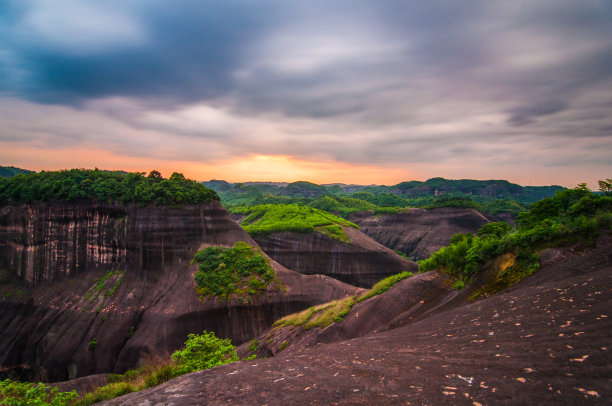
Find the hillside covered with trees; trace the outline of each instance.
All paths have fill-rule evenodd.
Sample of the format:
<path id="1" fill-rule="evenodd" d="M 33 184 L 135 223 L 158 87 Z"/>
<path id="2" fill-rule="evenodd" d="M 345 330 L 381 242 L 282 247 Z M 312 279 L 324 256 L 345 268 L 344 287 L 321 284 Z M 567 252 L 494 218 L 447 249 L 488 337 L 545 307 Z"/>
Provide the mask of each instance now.
<path id="1" fill-rule="evenodd" d="M 372 210 L 379 212 L 390 212 L 409 207 L 433 208 L 438 207 L 470 207 L 493 215 L 507 213 L 514 217 L 519 213 L 528 209 L 529 204 L 544 198 L 553 196 L 556 192 L 566 189 L 560 186 L 522 186 L 503 180 L 450 180 L 442 178 L 433 178 L 423 182 L 417 181 L 403 182 L 393 186 L 367 186 L 335 184 L 331 185 L 319 185 L 303 181 L 286 184 L 258 183 L 257 182 L 232 184 L 222 180 L 213 180 L 203 183 L 219 194 L 222 203 L 227 207 L 246 206 L 268 204 L 300 204 L 334 213 L 345 217 L 353 211 Z"/>
<path id="2" fill-rule="evenodd" d="M 212 190 L 195 181 L 187 179 L 181 174 L 176 172 L 171 175 L 169 179 L 164 179 L 158 171 L 152 170 L 148 176 L 138 172 L 130 173 L 98 170 L 76 169 L 56 171 L 42 171 L 38 173 L 21 174 L 10 178 L 0 178 L 0 203 L 16 202 L 56 201 L 93 200 L 103 202 L 115 202 L 128 203 L 133 202 L 143 204 L 153 203 L 157 205 L 179 205 L 200 203 L 219 199 L 218 195 Z"/>

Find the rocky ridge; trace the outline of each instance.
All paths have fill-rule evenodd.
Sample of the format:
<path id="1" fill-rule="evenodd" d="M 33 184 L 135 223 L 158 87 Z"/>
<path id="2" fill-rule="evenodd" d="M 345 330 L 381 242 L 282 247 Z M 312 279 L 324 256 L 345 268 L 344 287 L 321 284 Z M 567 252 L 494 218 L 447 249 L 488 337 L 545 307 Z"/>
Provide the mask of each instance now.
<path id="1" fill-rule="evenodd" d="M 483 225 L 494 220 L 471 208 L 461 208 L 445 207 L 443 208 L 427 209 L 413 208 L 393 214 L 375 214 L 371 211 L 357 212 L 350 215 L 349 220 L 359 226 L 360 230 L 381 244 L 392 249 L 403 253 L 414 260 L 425 259 L 442 247 L 447 245 L 452 235 L 460 233 L 474 233 Z"/>

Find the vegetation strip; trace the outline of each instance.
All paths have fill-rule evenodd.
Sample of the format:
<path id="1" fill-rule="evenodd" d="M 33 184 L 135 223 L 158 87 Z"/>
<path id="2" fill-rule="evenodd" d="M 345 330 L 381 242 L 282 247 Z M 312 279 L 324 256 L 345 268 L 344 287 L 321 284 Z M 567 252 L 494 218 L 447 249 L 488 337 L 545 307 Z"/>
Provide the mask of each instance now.
<path id="1" fill-rule="evenodd" d="M 531 205 L 530 211 L 520 213 L 516 230 L 506 223 L 490 223 L 483 226 L 476 235 L 468 234 L 456 234 L 451 240 L 449 246 L 441 248 L 427 259 L 419 262 L 420 272 L 438 269 L 463 282 L 467 282 L 471 277 L 482 270 L 488 262 L 504 256 L 504 260 L 496 264 L 497 274 L 495 281 L 473 296 L 474 298 L 481 294 L 490 294 L 505 289 L 537 271 L 540 267 L 538 251 L 548 247 L 568 245 L 580 241 L 593 243 L 601 229 L 612 229 L 612 197 L 607 193 L 595 195 L 583 184 L 575 188 L 557 192 L 552 198 L 546 198 Z M 456 287 L 462 287 L 463 283 L 456 283 Z"/>
<path id="2" fill-rule="evenodd" d="M 372 289 L 360 296 L 352 296 L 308 308 L 304 311 L 286 316 L 276 321 L 273 326 L 275 327 L 294 326 L 302 326 L 303 329 L 308 330 L 315 327 L 324 328 L 335 322 L 340 322 L 350 312 L 354 305 L 382 293 L 386 291 L 400 281 L 413 275 L 413 272 L 403 272 L 384 279 L 375 284 Z"/>
<path id="3" fill-rule="evenodd" d="M 344 226 L 358 228 L 355 224 L 330 213 L 315 208 L 294 204 L 282 205 L 277 204 L 273 205 L 263 205 L 248 207 L 243 207 L 231 209 L 231 212 L 237 214 L 247 214 L 247 216 L 241 223 L 244 229 L 251 235 L 265 235 L 282 232 L 290 232 L 303 233 L 320 232 L 342 242 L 348 242 L 349 238 L 342 228 Z"/>
<path id="4" fill-rule="evenodd" d="M 173 173 L 169 179 L 163 179 L 158 171 L 152 171 L 145 178 L 144 173 L 130 173 L 98 170 L 72 169 L 59 171 L 42 171 L 38 173 L 21 174 L 10 178 L 0 178 L 0 203 L 17 202 L 56 201 L 69 201 L 86 199 L 104 202 L 119 202 L 123 204 L 133 202 L 143 204 L 171 205 L 176 206 L 206 202 L 219 199 L 218 195 L 212 190 L 195 181 L 189 180 L 179 173 Z"/>

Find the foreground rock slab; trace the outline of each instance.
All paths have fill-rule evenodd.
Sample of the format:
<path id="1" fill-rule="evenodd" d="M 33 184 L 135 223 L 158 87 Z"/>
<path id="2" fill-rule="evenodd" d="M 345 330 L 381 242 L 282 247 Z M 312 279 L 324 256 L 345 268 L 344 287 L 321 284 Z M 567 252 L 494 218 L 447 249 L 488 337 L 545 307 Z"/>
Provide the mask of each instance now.
<path id="1" fill-rule="evenodd" d="M 305 404 L 320 405 L 387 404 L 461 404 L 469 405 L 524 404 L 608 404 L 612 396 L 612 361 L 610 337 L 612 333 L 612 251 L 609 237 L 596 249 L 586 253 L 559 255 L 555 262 L 545 265 L 538 274 L 502 294 L 469 304 L 387 331 L 349 340 L 316 346 L 301 353 L 226 365 L 177 378 L 155 388 L 108 401 L 107 405 L 227 405 L 265 405 Z"/>

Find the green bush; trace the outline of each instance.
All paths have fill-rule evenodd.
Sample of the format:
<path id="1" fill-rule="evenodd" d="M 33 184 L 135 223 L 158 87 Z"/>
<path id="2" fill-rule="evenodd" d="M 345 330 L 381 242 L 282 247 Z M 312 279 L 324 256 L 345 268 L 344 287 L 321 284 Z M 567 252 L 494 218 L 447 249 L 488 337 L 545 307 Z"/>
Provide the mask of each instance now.
<path id="1" fill-rule="evenodd" d="M 203 331 L 202 335 L 193 334 L 189 334 L 188 339 L 185 343 L 185 349 L 177 351 L 172 354 L 172 359 L 178 366 L 182 367 L 185 373 L 212 368 L 216 366 L 236 361 L 238 360 L 238 356 L 236 352 L 236 347 L 232 345 L 230 339 L 218 339 L 213 332 Z"/>
<path id="2" fill-rule="evenodd" d="M 201 296 L 214 296 L 228 300 L 234 293 L 239 297 L 247 297 L 262 293 L 267 290 L 269 284 L 275 281 L 278 287 L 279 282 L 275 280 L 275 274 L 268 261 L 257 248 L 253 247 L 245 242 L 239 241 L 232 248 L 208 247 L 196 253 L 191 263 L 198 263 L 198 270 L 194 276 L 196 281 L 198 292 Z"/>
<path id="3" fill-rule="evenodd" d="M 64 406 L 78 397 L 76 391 L 65 392 L 61 392 L 56 388 L 52 388 L 42 383 L 17 382 L 8 379 L 0 382 L 0 405 L 21 406 L 41 405 L 60 406 Z"/>

